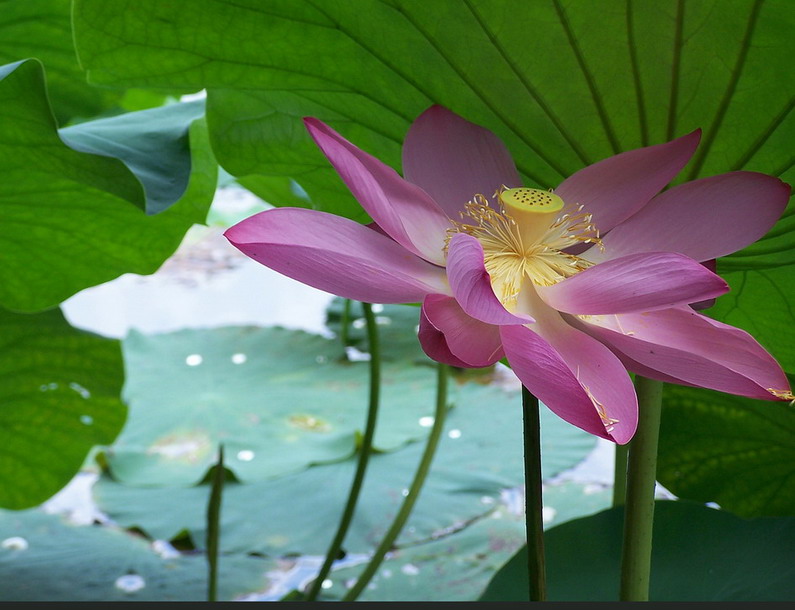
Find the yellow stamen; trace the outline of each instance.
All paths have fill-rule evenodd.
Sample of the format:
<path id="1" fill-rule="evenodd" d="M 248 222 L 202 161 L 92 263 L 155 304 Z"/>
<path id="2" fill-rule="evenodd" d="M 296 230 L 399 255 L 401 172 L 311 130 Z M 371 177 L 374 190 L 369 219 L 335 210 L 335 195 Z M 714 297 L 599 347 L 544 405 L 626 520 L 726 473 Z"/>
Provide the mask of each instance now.
<path id="1" fill-rule="evenodd" d="M 767 388 L 767 391 L 771 393 L 775 397 L 785 401 L 789 401 L 790 406 L 795 406 L 795 395 L 789 390 L 780 390 L 772 388 Z"/>
<path id="2" fill-rule="evenodd" d="M 606 432 L 610 433 L 614 430 L 615 424 L 619 423 L 620 420 L 609 417 L 603 404 L 599 401 L 598 401 L 590 390 L 588 386 L 580 382 L 580 384 L 596 408 L 598 414 L 605 428 Z M 579 376 L 579 366 L 575 375 L 577 380 L 580 381 Z"/>
<path id="3" fill-rule="evenodd" d="M 496 210 L 482 194 L 476 195 L 465 207 L 461 223 L 455 221 L 450 233 L 462 232 L 476 237 L 483 247 L 485 267 L 491 278 L 492 286 L 498 298 L 509 310 L 516 306 L 519 293 L 526 278 L 536 285 L 552 285 L 591 266 L 593 263 L 561 250 L 582 243 L 592 243 L 602 247 L 598 232 L 593 224 L 591 215 L 584 212 L 581 205 L 574 213 L 557 214 L 565 208 L 563 200 L 552 192 L 526 188 L 509 189 L 503 187 L 495 194 Z"/>

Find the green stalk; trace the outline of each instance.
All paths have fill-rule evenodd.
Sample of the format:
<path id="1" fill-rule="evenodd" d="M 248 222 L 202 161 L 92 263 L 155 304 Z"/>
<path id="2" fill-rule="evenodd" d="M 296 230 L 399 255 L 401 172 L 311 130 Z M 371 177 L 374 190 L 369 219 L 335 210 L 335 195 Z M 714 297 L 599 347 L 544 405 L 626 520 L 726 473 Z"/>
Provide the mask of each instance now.
<path id="1" fill-rule="evenodd" d="M 349 343 L 349 331 L 350 319 L 351 299 L 345 299 L 343 307 L 343 310 L 340 322 L 341 327 L 340 330 L 340 340 L 344 349 L 348 347 Z"/>
<path id="2" fill-rule="evenodd" d="M 530 601 L 546 601 L 546 582 L 543 517 L 540 425 L 539 400 L 522 385 L 525 482 L 525 502 L 529 595 Z"/>
<path id="3" fill-rule="evenodd" d="M 662 407 L 662 382 L 637 376 L 635 382 L 639 405 L 639 419 L 637 431 L 629 446 L 627 473 L 626 498 L 621 572 L 620 601 L 648 601 L 650 584 L 653 522 L 658 442 Z"/>
<path id="4" fill-rule="evenodd" d="M 628 446 L 615 444 L 615 451 L 614 480 L 612 503 L 612 507 L 624 505 L 625 501 L 626 493 L 627 465 L 628 455 Z"/>
<path id="5" fill-rule="evenodd" d="M 437 391 L 434 422 L 425 449 L 408 492 L 392 524 L 364 570 L 352 588 L 347 592 L 342 601 L 355 601 L 372 578 L 388 552 L 392 549 L 393 544 L 409 517 L 427 476 L 440 439 L 444 424 L 447 408 L 447 395 L 448 365 L 438 363 Z"/>
<path id="6" fill-rule="evenodd" d="M 220 513 L 223 487 L 225 478 L 224 459 L 224 451 L 222 443 L 219 447 L 219 456 L 212 476 L 210 496 L 207 511 L 207 528 L 206 541 L 208 568 L 208 602 L 217 602 L 217 581 L 220 527 Z"/>
<path id="7" fill-rule="evenodd" d="M 363 310 L 366 323 L 370 356 L 370 381 L 369 404 L 365 430 L 360 447 L 357 466 L 346 505 L 335 536 L 327 552 L 324 563 L 307 594 L 307 601 L 315 601 L 320 591 L 323 583 L 330 571 L 333 563 L 339 556 L 342 545 L 353 517 L 360 493 L 371 452 L 379 405 L 380 387 L 380 351 L 377 326 L 371 305 L 367 303 L 362 303 Z M 343 329 L 348 325 L 345 319 Z M 346 319 L 349 312 L 346 306 Z M 346 305 L 351 302 L 347 300 Z"/>

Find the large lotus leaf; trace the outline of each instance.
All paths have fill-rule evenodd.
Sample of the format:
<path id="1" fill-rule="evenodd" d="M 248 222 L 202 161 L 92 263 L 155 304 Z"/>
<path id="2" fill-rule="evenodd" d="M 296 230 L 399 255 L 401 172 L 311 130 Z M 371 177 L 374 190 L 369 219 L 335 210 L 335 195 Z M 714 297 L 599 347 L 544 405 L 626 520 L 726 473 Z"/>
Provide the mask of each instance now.
<path id="1" fill-rule="evenodd" d="M 795 264 L 752 271 L 748 270 L 738 271 L 723 274 L 731 287 L 731 291 L 718 299 L 715 305 L 707 312 L 713 317 L 748 331 L 764 346 L 774 354 L 784 369 L 789 372 L 795 371 L 795 316 L 788 290 L 795 270 Z"/>
<path id="2" fill-rule="evenodd" d="M 112 443 L 125 421 L 126 409 L 119 399 L 123 378 L 123 366 L 119 343 L 72 329 L 58 310 L 37 314 L 16 314 L 0 308 L 0 375 L 3 379 L 0 393 L 0 506 L 13 509 L 27 508 L 43 502 L 66 485 L 79 469 L 92 446 Z"/>
<path id="3" fill-rule="evenodd" d="M 782 217 L 774 228 L 760 240 L 740 251 L 727 257 L 720 259 L 719 271 L 730 278 L 741 271 L 772 270 L 795 263 L 795 259 L 792 236 L 795 226 L 795 209 L 790 198 L 790 204 Z"/>
<path id="4" fill-rule="evenodd" d="M 285 173 L 295 178 L 325 168 L 320 154 L 303 154 L 309 140 L 301 133 L 299 116 L 310 113 L 333 123 L 387 162 L 398 163 L 397 148 L 410 121 L 431 103 L 441 103 L 498 132 L 508 144 L 528 181 L 549 188 L 582 166 L 616 152 L 704 128 L 704 144 L 688 173 L 706 175 L 743 167 L 774 173 L 788 172 L 792 131 L 790 61 L 794 49 L 791 31 L 795 17 L 787 0 L 762 3 L 746 0 L 699 2 L 535 2 L 518 4 L 492 0 L 477 1 L 324 3 L 209 0 L 186 5 L 148 1 L 134 11 L 97 0 L 76 0 L 74 25 L 77 51 L 91 81 L 115 86 L 208 87 L 215 144 L 221 163 L 236 175 Z M 340 194 L 331 188 L 322 206 L 335 206 Z M 220 19 L 226 24 L 227 37 L 215 27 Z"/>
<path id="5" fill-rule="evenodd" d="M 273 205 L 287 205 L 318 208 L 365 222 L 370 219 L 359 204 L 355 202 L 332 168 L 309 138 L 300 120 L 303 115 L 340 119 L 339 113 L 329 114 L 324 105 L 308 102 L 304 97 L 285 92 L 240 91 L 226 89 L 208 91 L 208 121 L 214 153 L 225 170 L 238 178 L 239 183 Z M 374 137 L 370 130 L 353 125 L 348 131 L 349 137 L 367 141 Z M 398 161 L 399 149 L 394 142 L 376 135 L 377 140 L 390 148 L 393 164 Z"/>
<path id="6" fill-rule="evenodd" d="M 0 511 L 0 571 L 3 575 L 3 585 L 0 589 L 0 600 L 7 602 L 45 601 L 58 602 L 207 601 L 207 563 L 204 554 L 185 555 L 163 554 L 139 536 L 111 527 L 70 525 L 57 516 L 30 510 L 21 512 Z M 270 583 L 266 572 L 277 568 L 274 562 L 262 558 L 238 555 L 219 557 L 218 600 L 231 600 L 265 589 Z"/>
<path id="7" fill-rule="evenodd" d="M 78 63 L 74 48 L 71 27 L 71 0 L 1 0 L 0 5 L 0 64 L 10 63 L 22 57 L 35 57 L 47 65 L 49 84 L 49 95 L 54 105 L 54 112 L 60 124 L 64 124 L 72 117 L 91 117 L 120 102 L 123 92 L 106 88 L 92 87 L 85 82 L 85 77 Z"/>
<path id="8" fill-rule="evenodd" d="M 520 394 L 468 382 L 459 388 L 427 482 L 398 543 L 418 543 L 450 528 L 455 528 L 489 512 L 502 501 L 521 513 L 524 504 L 513 490 L 523 484 Z M 225 487 L 221 545 L 228 551 L 255 551 L 271 554 L 324 554 L 347 498 L 355 467 L 354 458 L 345 461 L 315 466 L 295 474 L 243 484 L 230 483 Z M 139 527 L 154 537 L 170 539 L 186 528 L 197 541 L 204 539 L 202 501 L 209 493 L 207 485 L 188 488 L 147 488 L 128 486 L 104 478 L 94 489 L 100 507 L 121 525 Z M 345 546 L 349 552 L 365 552 L 377 545 L 403 499 L 426 443 L 417 441 L 393 452 L 372 454 L 357 511 Z M 594 446 L 594 439 L 545 410 L 541 412 L 543 475 L 547 480 L 580 462 Z M 578 492 L 562 496 L 554 485 L 549 506 L 560 519 L 582 514 L 586 505 L 591 512 L 599 507 Z"/>
<path id="9" fill-rule="evenodd" d="M 665 403 L 660 442 L 658 478 L 665 487 L 679 497 L 706 502 L 716 502 L 724 509 L 745 517 L 768 516 L 795 516 L 795 487 L 793 483 L 795 456 L 795 412 L 789 404 L 754 400 L 721 394 L 710 391 L 670 386 L 665 389 Z"/>
<path id="10" fill-rule="evenodd" d="M 654 601 L 795 601 L 795 571 L 791 559 L 795 549 L 795 518 L 765 518 L 744 520 L 723 511 L 681 501 L 657 501 L 655 512 L 650 599 Z M 623 508 L 619 507 L 594 515 L 565 523 L 548 531 L 545 537 L 548 601 L 617 601 L 620 578 L 621 548 L 623 525 Z M 492 580 L 481 601 L 527 601 L 526 551 L 522 548 Z"/>
<path id="11" fill-rule="evenodd" d="M 3 220 L 0 229 L 0 303 L 13 310 L 35 311 L 52 307 L 82 289 L 114 278 L 125 272 L 152 273 L 173 252 L 192 223 L 202 222 L 213 196 L 217 166 L 209 150 L 206 131 L 198 105 L 172 106 L 64 129 L 61 140 L 49 105 L 42 68 L 38 61 L 28 60 L 0 67 L 0 208 Z M 79 152 L 75 148 L 118 156 L 122 159 Z M 162 209 L 166 203 L 174 204 L 164 211 L 150 216 L 142 212 Z M 151 130 L 153 116 L 158 119 L 159 132 Z"/>

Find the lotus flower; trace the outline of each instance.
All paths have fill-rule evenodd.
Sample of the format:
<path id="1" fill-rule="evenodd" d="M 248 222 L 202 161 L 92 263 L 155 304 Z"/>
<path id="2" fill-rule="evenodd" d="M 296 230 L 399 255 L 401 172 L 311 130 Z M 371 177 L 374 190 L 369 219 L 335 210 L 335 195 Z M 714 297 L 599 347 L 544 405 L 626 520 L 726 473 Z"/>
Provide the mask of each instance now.
<path id="1" fill-rule="evenodd" d="M 736 172 L 700 179 L 660 192 L 689 161 L 699 142 L 698 130 L 670 142 L 622 153 L 580 170 L 550 191 L 524 187 L 505 145 L 493 133 L 435 105 L 413 122 L 403 145 L 403 177 L 317 119 L 305 118 L 306 128 L 374 223 L 367 226 L 320 211 L 284 207 L 261 212 L 229 228 L 225 234 L 232 244 L 254 260 L 299 281 L 340 296 L 373 303 L 422 303 L 418 335 L 423 348 L 432 359 L 460 367 L 484 367 L 505 357 L 522 383 L 557 415 L 588 432 L 621 444 L 628 442 L 636 429 L 639 405 L 627 370 L 652 378 L 762 399 L 793 399 L 787 378 L 775 360 L 747 333 L 697 313 L 689 304 L 713 299 L 729 290 L 725 282 L 701 263 L 735 252 L 763 236 L 782 214 L 788 200 L 789 186 L 770 176 L 752 172 Z"/>

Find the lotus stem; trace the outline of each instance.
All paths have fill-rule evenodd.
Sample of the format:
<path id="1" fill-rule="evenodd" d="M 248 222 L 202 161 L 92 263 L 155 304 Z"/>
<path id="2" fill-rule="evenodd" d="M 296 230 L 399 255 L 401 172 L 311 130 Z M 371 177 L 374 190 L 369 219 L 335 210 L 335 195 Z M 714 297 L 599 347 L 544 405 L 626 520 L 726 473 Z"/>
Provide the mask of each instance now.
<path id="1" fill-rule="evenodd" d="M 525 480 L 525 515 L 526 523 L 529 595 L 530 601 L 546 601 L 546 576 L 544 543 L 540 427 L 539 403 L 537 398 L 522 386 Z"/>
<path id="2" fill-rule="evenodd" d="M 629 445 L 627 474 L 623 545 L 621 568 L 620 601 L 648 601 L 651 575 L 652 535 L 653 527 L 658 443 L 662 406 L 662 382 L 638 376 L 635 381 L 639 405 L 639 419 L 637 431 Z"/>
<path id="3" fill-rule="evenodd" d="M 447 390 L 449 369 L 447 365 L 438 363 L 436 404 L 433 425 L 429 435 L 425 449 L 410 487 L 393 522 L 365 568 L 354 585 L 341 600 L 346 602 L 355 601 L 370 581 L 387 554 L 391 549 L 407 520 L 419 495 L 431 466 L 443 430 L 447 409 Z"/>
<path id="4" fill-rule="evenodd" d="M 379 406 L 380 394 L 380 349 L 376 321 L 370 304 L 362 303 L 363 312 L 365 317 L 370 357 L 369 364 L 369 403 L 365 431 L 359 448 L 357 466 L 348 497 L 336 534 L 327 551 L 323 565 L 307 593 L 306 601 L 315 601 L 334 562 L 339 556 L 342 545 L 354 515 L 371 453 Z M 342 327 L 346 329 L 350 301 L 346 299 L 346 307 Z"/>
<path id="5" fill-rule="evenodd" d="M 223 443 L 219 447 L 218 459 L 212 476 L 210 496 L 207 511 L 207 523 L 206 548 L 208 567 L 208 602 L 217 602 L 217 582 L 220 527 L 220 514 L 222 498 L 222 493 L 225 477 Z"/>
<path id="6" fill-rule="evenodd" d="M 628 455 L 628 449 L 627 445 L 621 445 L 615 444 L 614 480 L 612 502 L 612 507 L 624 505 L 625 501 L 626 493 L 627 465 Z"/>
<path id="7" fill-rule="evenodd" d="M 348 347 L 350 340 L 349 335 L 350 317 L 350 313 L 352 301 L 349 299 L 344 299 L 343 309 L 340 322 L 340 340 L 344 350 Z M 368 342 L 369 340 L 369 328 L 368 330 Z M 365 312 L 365 319 L 367 319 L 367 315 Z"/>

